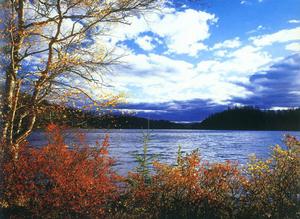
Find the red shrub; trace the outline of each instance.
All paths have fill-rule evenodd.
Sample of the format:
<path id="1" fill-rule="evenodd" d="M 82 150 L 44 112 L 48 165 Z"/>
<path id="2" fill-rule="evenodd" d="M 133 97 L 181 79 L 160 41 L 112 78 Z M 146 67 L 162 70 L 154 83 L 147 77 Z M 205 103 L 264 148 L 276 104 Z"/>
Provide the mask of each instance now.
<path id="1" fill-rule="evenodd" d="M 240 199 L 242 188 L 241 182 L 246 181 L 237 165 L 229 162 L 223 163 L 210 164 L 201 160 L 198 153 L 195 152 L 187 156 L 180 158 L 178 165 L 174 166 L 157 162 L 154 162 L 154 172 L 148 182 L 144 180 L 141 174 L 130 174 L 129 179 L 128 190 L 124 197 L 123 205 L 126 213 L 130 215 L 137 215 L 149 218 L 222 218 L 231 218 L 236 216 L 235 208 L 237 208 L 236 204 Z"/>
<path id="2" fill-rule="evenodd" d="M 87 145 L 72 145 L 69 149 L 65 143 L 61 129 L 52 124 L 48 126 L 47 131 L 49 138 L 49 143 L 40 149 L 24 146 L 20 148 L 19 156 L 18 160 L 6 164 L 4 168 L 5 176 L 4 184 L 6 203 L 7 207 L 11 208 L 20 207 L 29 211 L 32 215 L 41 216 L 46 216 L 50 218 L 57 217 L 67 217 L 84 215 L 87 216 L 99 217 L 104 215 L 108 209 L 109 202 L 115 199 L 117 186 L 116 188 L 115 181 L 119 178 L 111 169 L 113 162 L 109 156 L 107 151 L 108 143 L 108 137 L 106 137 L 102 144 L 97 143 L 97 147 L 92 149 Z M 83 143 L 82 136 L 81 137 L 81 144 Z"/>

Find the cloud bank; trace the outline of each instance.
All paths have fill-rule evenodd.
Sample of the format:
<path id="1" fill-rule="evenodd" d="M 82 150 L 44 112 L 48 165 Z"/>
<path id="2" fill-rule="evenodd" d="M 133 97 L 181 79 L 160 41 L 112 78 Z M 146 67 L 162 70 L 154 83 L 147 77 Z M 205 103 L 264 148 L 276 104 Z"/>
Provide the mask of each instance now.
<path id="1" fill-rule="evenodd" d="M 228 103 L 217 103 L 211 99 L 199 99 L 195 98 L 190 100 L 172 101 L 157 103 L 144 103 L 128 104 L 119 106 L 119 109 L 124 112 L 129 112 L 142 117 L 154 119 L 165 119 L 173 121 L 188 121 L 192 122 L 196 121 L 200 121 L 206 118 L 210 114 L 224 110 L 229 106 L 240 105 L 248 105 L 257 106 L 263 109 L 286 109 L 292 107 L 300 107 L 300 93 L 299 89 L 300 85 L 300 54 L 294 54 L 270 66 L 268 70 L 264 71 L 254 72 L 249 79 L 249 83 L 237 83 L 250 93 L 247 96 L 242 98 L 235 95 L 228 99 Z"/>

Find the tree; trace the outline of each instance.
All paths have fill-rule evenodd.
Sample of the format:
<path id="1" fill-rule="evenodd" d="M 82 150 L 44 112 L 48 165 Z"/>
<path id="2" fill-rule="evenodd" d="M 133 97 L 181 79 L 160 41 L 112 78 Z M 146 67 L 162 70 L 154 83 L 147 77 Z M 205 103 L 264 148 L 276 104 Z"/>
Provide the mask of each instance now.
<path id="1" fill-rule="evenodd" d="M 118 23 L 126 23 L 127 18 L 157 7 L 160 0 L 29 0 L 9 0 L 1 4 L 1 33 L 2 55 L 1 59 L 3 71 L 1 72 L 5 83 L 2 96 L 2 144 L 1 153 L 2 159 L 17 156 L 18 145 L 26 139 L 33 129 L 37 116 L 43 109 L 43 100 L 48 99 L 57 99 L 63 97 L 87 97 L 91 102 L 95 101 L 86 88 L 93 84 L 102 85 L 101 74 L 112 64 L 116 62 L 117 58 L 112 51 L 103 46 L 95 50 L 92 41 L 93 36 L 104 36 L 111 25 Z M 76 80 L 81 80 L 83 86 L 79 87 L 72 84 Z"/>

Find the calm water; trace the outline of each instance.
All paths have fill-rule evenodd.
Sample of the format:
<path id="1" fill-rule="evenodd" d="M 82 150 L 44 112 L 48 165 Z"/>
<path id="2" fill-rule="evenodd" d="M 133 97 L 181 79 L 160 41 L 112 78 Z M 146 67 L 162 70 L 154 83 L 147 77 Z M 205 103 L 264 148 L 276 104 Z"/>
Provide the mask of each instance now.
<path id="1" fill-rule="evenodd" d="M 150 130 L 149 155 L 158 154 L 160 160 L 165 162 L 172 163 L 176 161 L 178 146 L 181 145 L 182 151 L 186 153 L 199 148 L 202 157 L 206 160 L 213 161 L 220 161 L 231 160 L 238 161 L 243 164 L 247 162 L 248 156 L 254 153 L 261 158 L 265 158 L 270 154 L 271 146 L 278 144 L 283 146 L 283 135 L 288 133 L 300 138 L 300 132 L 272 131 L 222 131 L 200 130 Z M 132 169 L 136 166 L 134 155 L 142 153 L 143 147 L 143 130 L 111 130 L 107 131 L 94 129 L 92 130 L 79 130 L 86 134 L 88 144 L 93 145 L 98 140 L 103 139 L 106 133 L 109 133 L 110 139 L 110 145 L 109 150 L 111 154 L 117 162 L 115 167 L 119 173 L 123 174 Z M 44 144 L 43 139 L 45 139 L 42 132 L 34 132 L 29 139 L 32 145 L 39 146 Z M 69 130 L 66 136 L 66 142 L 70 144 L 74 132 L 79 132 L 74 130 Z"/>

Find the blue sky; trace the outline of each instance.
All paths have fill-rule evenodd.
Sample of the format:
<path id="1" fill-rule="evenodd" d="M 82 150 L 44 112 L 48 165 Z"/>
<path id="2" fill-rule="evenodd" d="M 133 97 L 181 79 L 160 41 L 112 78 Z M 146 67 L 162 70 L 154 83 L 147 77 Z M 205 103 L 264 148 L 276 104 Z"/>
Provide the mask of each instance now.
<path id="1" fill-rule="evenodd" d="M 125 93 L 128 102 L 119 106 L 121 111 L 155 119 L 166 119 L 174 121 L 200 121 L 210 114 L 224 109 L 233 105 L 253 105 L 266 109 L 282 109 L 300 106 L 300 0 L 213 0 L 202 3 L 187 1 L 179 5 L 167 5 L 160 12 L 147 14 L 143 17 L 131 17 L 130 25 L 114 27 L 112 34 L 106 41 L 117 47 L 117 52 L 127 55 L 121 60 L 125 63 L 114 68 L 112 76 L 107 76 L 108 81 L 112 84 L 115 91 Z"/>
<path id="2" fill-rule="evenodd" d="M 257 106 L 263 109 L 283 109 L 300 106 L 300 0 L 169 0 L 161 0 L 168 2 L 158 10 L 146 12 L 143 16 L 133 16 L 128 19 L 126 24 L 102 24 L 98 26 L 99 30 L 105 29 L 104 34 L 88 35 L 82 43 L 97 55 L 103 54 L 104 49 L 113 50 L 115 57 L 120 57 L 120 64 L 112 66 L 111 71 L 100 78 L 108 85 L 101 88 L 92 86 L 77 78 L 72 78 L 72 85 L 82 87 L 96 97 L 102 98 L 114 94 L 123 94 L 126 98 L 126 103 L 119 104 L 115 111 L 128 113 L 147 118 L 186 122 L 200 121 L 211 114 L 225 109 L 229 106 L 242 105 L 250 105 Z M 23 64 L 33 68 L 39 65 L 41 57 L 34 57 Z M 63 31 L 68 32 L 73 25 L 72 20 L 66 20 L 63 24 Z M 77 24 L 76 28 L 80 28 L 81 24 Z M 46 32 L 52 32 L 50 27 Z"/>
<path id="3" fill-rule="evenodd" d="M 143 16 L 133 16 L 126 20 L 127 24 L 99 24 L 98 29 L 105 29 L 104 34 L 88 35 L 82 43 L 97 55 L 101 55 L 105 49 L 114 51 L 114 57 L 120 57 L 120 64 L 112 66 L 111 71 L 101 77 L 108 86 L 98 87 L 85 83 L 79 78 L 72 78 L 72 86 L 79 86 L 101 100 L 104 97 L 120 93 L 126 97 L 126 103 L 119 104 L 115 111 L 128 113 L 147 118 L 186 122 L 200 121 L 212 113 L 224 110 L 229 106 L 244 105 L 250 105 L 259 107 L 263 109 L 284 109 L 296 107 L 300 107 L 300 0 L 169 0 L 161 0 L 168 2 L 158 10 L 146 12 Z M 41 57 L 32 57 L 24 62 L 24 67 L 35 68 L 40 65 Z M 73 23 L 70 19 L 63 22 L 63 29 L 66 33 L 72 29 Z M 51 28 L 45 30 L 47 34 L 51 33 Z M 80 29 L 81 24 L 77 23 L 76 28 Z M 95 79 L 99 75 L 95 71 Z"/>

